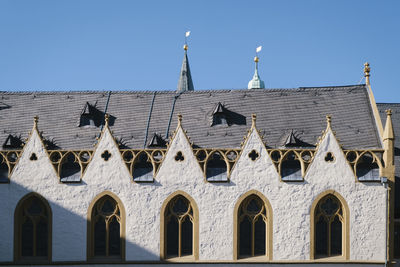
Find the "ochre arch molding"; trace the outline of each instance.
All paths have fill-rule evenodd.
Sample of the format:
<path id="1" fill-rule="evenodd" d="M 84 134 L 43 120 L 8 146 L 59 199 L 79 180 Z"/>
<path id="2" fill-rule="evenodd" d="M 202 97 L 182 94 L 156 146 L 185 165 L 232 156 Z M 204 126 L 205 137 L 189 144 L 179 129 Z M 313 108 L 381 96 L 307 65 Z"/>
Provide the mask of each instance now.
<path id="1" fill-rule="evenodd" d="M 262 193 L 254 189 L 247 192 L 240 196 L 235 205 L 233 215 L 233 260 L 239 260 L 239 250 L 238 252 L 239 247 L 238 242 L 239 242 L 238 235 L 239 228 L 238 219 L 239 209 L 243 201 L 248 197 L 252 195 L 259 197 L 264 203 L 267 212 L 266 233 L 267 237 L 266 238 L 266 255 L 261 257 L 257 257 L 256 259 L 262 261 L 269 260 L 269 261 L 273 259 L 273 212 L 271 204 L 268 200 Z"/>
<path id="2" fill-rule="evenodd" d="M 41 259 L 38 259 L 38 263 L 43 261 L 47 262 L 51 262 L 52 258 L 52 211 L 50 206 L 47 200 L 42 196 L 38 193 L 34 192 L 30 192 L 20 199 L 15 208 L 14 213 L 14 262 L 22 261 L 25 260 L 21 258 L 21 234 L 22 236 L 21 230 L 19 226 L 21 219 L 21 213 L 20 211 L 23 207 L 25 201 L 32 197 L 38 198 L 44 206 L 46 210 L 47 214 L 48 231 L 47 250 L 47 256 L 45 260 Z M 35 258 L 29 258 L 28 262 L 36 262 Z"/>
<path id="3" fill-rule="evenodd" d="M 337 192 L 333 190 L 326 190 L 318 195 L 314 200 L 311 206 L 310 215 L 310 259 L 313 260 L 315 259 L 315 210 L 318 204 L 322 199 L 328 195 L 332 195 L 338 199 L 342 205 L 344 222 L 342 226 L 342 256 L 337 260 L 349 260 L 350 254 L 350 212 L 347 203 L 343 197 Z"/>
<path id="4" fill-rule="evenodd" d="M 88 209 L 87 216 L 87 260 L 96 260 L 94 257 L 94 227 L 93 223 L 92 218 L 93 209 L 98 201 L 103 197 L 108 196 L 115 200 L 119 208 L 120 214 L 120 235 L 121 243 L 120 247 L 121 253 L 121 257 L 117 259 L 116 258 L 104 259 L 107 261 L 125 261 L 125 257 L 126 229 L 126 214 L 124 206 L 121 200 L 117 196 L 117 195 L 109 191 L 104 191 L 96 196 L 91 202 Z"/>
<path id="5" fill-rule="evenodd" d="M 194 199 L 190 195 L 183 191 L 178 190 L 168 196 L 163 203 L 161 207 L 160 216 L 160 260 L 186 261 L 199 260 L 199 212 L 198 207 Z M 178 196 L 182 196 L 188 200 L 193 210 L 193 219 L 194 217 L 193 226 L 193 255 L 190 257 L 186 257 L 170 259 L 167 259 L 166 246 L 166 234 L 167 234 L 165 222 L 165 212 L 167 207 L 171 200 Z"/>

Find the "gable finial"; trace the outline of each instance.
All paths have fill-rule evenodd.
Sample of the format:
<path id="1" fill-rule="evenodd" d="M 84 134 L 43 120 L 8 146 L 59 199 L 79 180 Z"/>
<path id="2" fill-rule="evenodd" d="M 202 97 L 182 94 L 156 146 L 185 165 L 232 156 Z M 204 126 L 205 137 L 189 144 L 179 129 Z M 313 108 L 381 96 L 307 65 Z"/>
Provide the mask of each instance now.
<path id="1" fill-rule="evenodd" d="M 181 126 L 182 120 L 182 114 L 179 114 L 177 115 L 178 119 L 178 126 Z"/>
<path id="2" fill-rule="evenodd" d="M 327 127 L 327 131 L 329 129 L 331 129 L 331 116 L 332 115 L 328 114 L 326 116 Z"/>
<path id="3" fill-rule="evenodd" d="M 187 53 L 188 48 L 187 39 L 190 35 L 191 31 L 187 31 L 185 34 L 185 43 L 183 47 L 184 51 L 184 57 L 181 68 L 180 75 L 178 82 L 177 89 L 176 93 L 181 93 L 187 91 L 193 91 L 194 89 L 193 83 L 191 75 Z"/>
<path id="4" fill-rule="evenodd" d="M 35 115 L 34 118 L 34 128 L 37 128 L 37 125 L 39 120 L 39 116 L 37 115 Z"/>
<path id="5" fill-rule="evenodd" d="M 258 64 L 259 60 L 258 53 L 262 50 L 262 46 L 260 46 L 256 48 L 256 56 L 254 57 L 255 67 L 255 72 L 253 76 L 253 79 L 249 81 L 248 85 L 248 89 L 264 89 L 265 87 L 264 83 L 260 78 L 258 74 Z"/>
<path id="6" fill-rule="evenodd" d="M 255 128 L 256 126 L 256 118 L 257 116 L 254 112 L 252 115 L 252 128 Z"/>
<path id="7" fill-rule="evenodd" d="M 370 85 L 370 66 L 368 62 L 367 62 L 365 63 L 364 64 L 364 76 L 366 79 L 366 84 L 369 85 Z"/>
<path id="8" fill-rule="evenodd" d="M 105 127 L 108 127 L 109 125 L 109 115 L 107 112 L 105 115 Z"/>

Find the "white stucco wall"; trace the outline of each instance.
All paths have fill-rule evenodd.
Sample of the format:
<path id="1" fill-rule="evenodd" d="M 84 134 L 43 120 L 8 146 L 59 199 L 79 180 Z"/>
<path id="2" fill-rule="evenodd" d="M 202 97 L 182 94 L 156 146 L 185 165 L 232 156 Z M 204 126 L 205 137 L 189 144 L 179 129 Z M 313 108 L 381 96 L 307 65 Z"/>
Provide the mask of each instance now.
<path id="1" fill-rule="evenodd" d="M 126 213 L 126 261 L 158 261 L 160 253 L 160 212 L 163 202 L 169 195 L 178 190 L 184 191 L 196 201 L 199 211 L 199 259 L 207 261 L 220 260 L 233 260 L 233 212 L 235 204 L 241 195 L 253 189 L 262 193 L 269 201 L 273 210 L 273 260 L 288 260 L 295 261 L 308 260 L 310 256 L 310 210 L 313 200 L 320 194 L 327 190 L 335 190 L 346 200 L 350 211 L 350 259 L 360 261 L 383 261 L 385 244 L 385 190 L 379 183 L 363 183 L 357 182 L 332 132 L 328 131 L 321 143 L 303 182 L 290 183 L 281 182 L 274 166 L 258 134 L 253 130 L 248 138 L 241 155 L 231 175 L 230 183 L 207 183 L 193 153 L 190 145 L 182 129 L 178 128 L 154 182 L 141 184 L 133 182 L 109 130 L 106 127 L 80 184 L 64 184 L 60 183 L 36 131 L 34 130 L 12 175 L 10 184 L 0 184 L 0 213 L 2 217 L 0 222 L 0 262 L 13 261 L 13 242 L 14 210 L 19 200 L 28 193 L 33 191 L 38 193 L 48 200 L 53 214 L 53 232 L 52 255 L 53 261 L 86 261 L 86 246 L 87 214 L 88 208 L 95 196 L 107 190 L 113 192 L 123 203 Z M 247 156 L 254 148 L 261 156 L 254 162 Z M 324 157 L 328 151 L 334 154 L 336 160 L 332 163 L 325 162 Z M 185 160 L 181 162 L 173 160 L 178 150 L 183 153 Z M 101 155 L 107 149 L 112 155 L 108 161 L 104 161 Z M 38 161 L 28 160 L 32 152 L 37 153 Z"/>

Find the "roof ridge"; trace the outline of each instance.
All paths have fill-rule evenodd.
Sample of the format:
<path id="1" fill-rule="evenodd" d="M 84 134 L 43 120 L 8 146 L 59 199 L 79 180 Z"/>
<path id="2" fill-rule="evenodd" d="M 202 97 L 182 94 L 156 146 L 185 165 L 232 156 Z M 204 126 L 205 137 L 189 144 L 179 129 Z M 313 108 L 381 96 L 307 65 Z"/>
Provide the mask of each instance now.
<path id="1" fill-rule="evenodd" d="M 356 88 L 365 88 L 366 84 L 361 84 L 357 85 L 330 86 L 318 87 L 308 87 L 286 88 L 276 88 L 254 89 L 198 89 L 195 91 L 186 91 L 181 94 L 190 94 L 213 93 L 236 92 L 275 92 L 288 91 L 321 90 L 343 89 Z M 59 94 L 96 94 L 107 93 L 110 91 L 114 94 L 152 94 L 155 92 L 158 94 L 176 94 L 176 90 L 145 90 L 141 91 L 137 90 L 128 90 L 80 90 L 58 91 L 57 90 L 53 91 L 0 91 L 0 94 Z"/>

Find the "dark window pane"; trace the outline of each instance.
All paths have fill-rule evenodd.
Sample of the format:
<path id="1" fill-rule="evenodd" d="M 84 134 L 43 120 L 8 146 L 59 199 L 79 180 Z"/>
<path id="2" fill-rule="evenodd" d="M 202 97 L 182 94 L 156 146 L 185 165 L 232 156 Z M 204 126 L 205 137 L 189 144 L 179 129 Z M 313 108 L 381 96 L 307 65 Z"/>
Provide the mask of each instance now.
<path id="1" fill-rule="evenodd" d="M 301 170 L 301 166 L 300 162 L 296 159 L 296 155 L 292 152 L 290 152 L 285 158 L 282 163 L 281 166 L 281 172 L 282 178 L 294 179 L 295 178 L 302 177 Z"/>
<path id="2" fill-rule="evenodd" d="M 246 216 L 240 224 L 239 229 L 239 255 L 242 256 L 251 256 L 251 232 L 252 234 L 251 228 L 251 224 L 247 216 Z"/>
<path id="3" fill-rule="evenodd" d="M 322 215 L 316 223 L 315 236 L 315 251 L 316 255 L 321 255 L 328 256 L 328 251 L 327 247 L 328 241 L 328 231 L 327 222 L 322 218 Z"/>
<path id="4" fill-rule="evenodd" d="M 178 236 L 179 226 L 177 221 L 175 217 L 171 217 L 170 221 L 167 224 L 167 234 L 166 251 L 168 256 L 178 256 Z"/>
<path id="5" fill-rule="evenodd" d="M 206 176 L 208 180 L 213 181 L 223 181 L 227 180 L 227 169 L 226 162 L 224 161 L 222 156 L 217 152 L 212 155 L 210 160 L 207 163 Z"/>
<path id="6" fill-rule="evenodd" d="M 260 215 L 255 223 L 255 243 L 254 252 L 255 256 L 261 255 L 265 255 L 266 253 L 266 225 L 262 217 Z"/>
<path id="7" fill-rule="evenodd" d="M 120 255 L 120 225 L 116 217 L 113 217 L 109 224 L 109 255 Z"/>
<path id="8" fill-rule="evenodd" d="M 34 197 L 31 203 L 31 204 L 28 209 L 28 214 L 31 215 L 40 215 L 42 212 L 42 206 L 39 199 L 35 197 Z"/>
<path id="9" fill-rule="evenodd" d="M 8 167 L 6 163 L 1 163 L 0 166 L 0 182 L 7 182 L 8 180 Z M 0 161 L 2 160 L 0 157 Z"/>
<path id="10" fill-rule="evenodd" d="M 76 160 L 74 154 L 70 153 L 66 157 L 63 161 L 61 167 L 60 177 L 62 181 L 67 181 L 70 179 L 74 180 L 78 179 L 79 181 L 81 173 L 81 168 L 79 164 Z"/>
<path id="11" fill-rule="evenodd" d="M 253 200 L 252 198 L 247 206 L 247 211 L 253 213 L 257 213 L 261 211 L 261 207 L 257 201 L 257 200 L 253 198 Z"/>
<path id="12" fill-rule="evenodd" d="M 42 218 L 40 222 L 37 224 L 36 229 L 36 256 L 47 256 L 48 248 L 48 229 L 47 222 Z"/>
<path id="13" fill-rule="evenodd" d="M 342 253 L 342 224 L 340 221 L 338 216 L 336 216 L 334 220 L 331 224 L 331 255 L 341 255 Z"/>
<path id="14" fill-rule="evenodd" d="M 400 224 L 398 223 L 396 223 L 394 229 L 394 257 L 396 258 L 400 258 Z"/>
<path id="15" fill-rule="evenodd" d="M 182 230 L 181 239 L 181 244 L 182 248 L 181 255 L 183 256 L 188 255 L 192 255 L 193 234 L 193 227 L 192 222 L 191 222 L 189 217 L 187 216 L 184 220 L 181 226 L 181 232 Z"/>
<path id="16" fill-rule="evenodd" d="M 134 163 L 133 172 L 133 176 L 134 180 L 139 181 L 145 181 L 152 180 L 153 178 L 153 165 L 148 160 L 148 158 L 146 154 L 141 154 L 138 161 Z"/>
<path id="17" fill-rule="evenodd" d="M 95 223 L 94 236 L 94 255 L 99 256 L 105 256 L 106 254 L 106 226 L 105 222 L 103 218 L 99 218 L 99 220 Z"/>
<path id="18" fill-rule="evenodd" d="M 400 177 L 397 177 L 396 175 L 395 180 L 395 209 L 394 214 L 395 218 L 400 218 Z"/>
<path id="19" fill-rule="evenodd" d="M 111 215 L 113 212 L 115 208 L 115 203 L 110 199 L 106 199 L 101 209 L 101 210 L 104 215 Z"/>
<path id="20" fill-rule="evenodd" d="M 33 223 L 28 217 L 25 222 L 22 224 L 21 231 L 21 256 L 33 256 Z"/>
<path id="21" fill-rule="evenodd" d="M 331 198 L 327 198 L 321 205 L 321 209 L 328 215 L 332 215 L 338 210 L 339 206 L 337 202 L 333 199 Z"/>
<path id="22" fill-rule="evenodd" d="M 187 212 L 189 207 L 187 201 L 182 197 L 178 197 L 178 198 L 175 203 L 173 207 L 173 211 L 178 214 L 186 213 Z"/>

